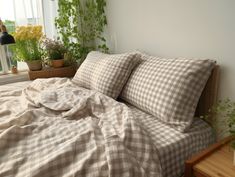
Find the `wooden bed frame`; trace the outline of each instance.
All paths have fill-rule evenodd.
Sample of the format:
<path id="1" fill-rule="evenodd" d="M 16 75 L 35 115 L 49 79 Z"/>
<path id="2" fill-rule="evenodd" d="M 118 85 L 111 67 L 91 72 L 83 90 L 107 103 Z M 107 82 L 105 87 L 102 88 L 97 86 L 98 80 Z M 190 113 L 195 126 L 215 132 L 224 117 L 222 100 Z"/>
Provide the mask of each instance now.
<path id="1" fill-rule="evenodd" d="M 219 67 L 217 64 L 214 69 L 212 71 L 210 78 L 209 78 L 205 87 L 200 98 L 196 111 L 195 116 L 202 116 L 207 114 L 209 109 L 216 103 L 217 99 L 218 92 L 219 78 Z M 185 170 L 184 177 L 193 177 L 193 166 L 201 160 L 211 152 L 211 149 L 215 149 L 219 147 L 229 140 L 231 139 L 229 138 L 224 141 L 224 142 L 217 144 L 213 145 L 210 147 L 201 152 L 200 152 L 185 162 Z M 208 122 L 211 123 L 213 122 Z"/>
<path id="2" fill-rule="evenodd" d="M 217 102 L 218 91 L 219 79 L 219 67 L 217 64 L 212 71 L 211 75 L 208 80 L 206 85 L 199 100 L 196 111 L 195 116 L 199 117 L 207 114 L 209 109 Z"/>

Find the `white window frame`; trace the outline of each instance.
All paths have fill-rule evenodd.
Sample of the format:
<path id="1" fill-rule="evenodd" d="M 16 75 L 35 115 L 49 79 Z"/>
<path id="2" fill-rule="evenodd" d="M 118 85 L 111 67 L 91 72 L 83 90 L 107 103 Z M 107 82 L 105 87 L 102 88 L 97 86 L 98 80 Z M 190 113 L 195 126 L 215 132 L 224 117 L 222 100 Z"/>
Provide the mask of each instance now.
<path id="1" fill-rule="evenodd" d="M 9 72 L 10 68 L 8 67 L 7 60 L 7 56 L 5 50 L 5 46 L 4 45 L 0 45 L 0 58 L 2 69 L 2 70 L 0 74 L 5 74 Z"/>
<path id="2" fill-rule="evenodd" d="M 7 58 L 6 52 L 5 49 L 6 46 L 2 45 L 0 45 L 0 60 L 2 68 L 2 71 L 0 73 L 0 85 L 2 85 L 12 83 L 23 81 L 25 81 L 29 80 L 27 72 L 19 71 L 21 72 L 16 75 L 14 74 L 10 74 L 10 68 L 8 67 Z"/>

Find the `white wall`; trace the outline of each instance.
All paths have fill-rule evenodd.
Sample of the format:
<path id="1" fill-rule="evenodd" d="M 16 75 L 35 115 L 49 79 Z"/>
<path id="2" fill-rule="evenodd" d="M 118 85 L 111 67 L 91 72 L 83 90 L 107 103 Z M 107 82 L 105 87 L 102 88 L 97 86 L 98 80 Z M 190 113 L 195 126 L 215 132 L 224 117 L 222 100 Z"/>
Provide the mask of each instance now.
<path id="1" fill-rule="evenodd" d="M 138 49 L 154 55 L 165 57 L 174 57 L 207 58 L 216 59 L 221 66 L 220 98 L 229 97 L 235 101 L 235 13 L 235 0 L 107 0 L 107 9 L 108 25 L 107 30 L 109 46 L 115 53 Z"/>

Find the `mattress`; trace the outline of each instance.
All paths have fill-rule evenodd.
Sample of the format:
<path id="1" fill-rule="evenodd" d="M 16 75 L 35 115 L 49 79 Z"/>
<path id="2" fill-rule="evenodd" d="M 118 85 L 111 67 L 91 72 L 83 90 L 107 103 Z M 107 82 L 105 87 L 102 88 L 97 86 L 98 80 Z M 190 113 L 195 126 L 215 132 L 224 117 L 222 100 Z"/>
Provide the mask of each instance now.
<path id="1" fill-rule="evenodd" d="M 213 132 L 210 126 L 204 121 L 198 118 L 195 118 L 191 128 L 187 133 L 182 133 L 170 127 L 162 122 L 158 119 L 151 115 L 142 111 L 135 107 L 129 104 L 125 103 L 131 110 L 134 115 L 134 117 L 142 126 L 149 135 L 157 149 L 163 174 L 163 176 L 168 177 L 178 177 L 182 175 L 184 171 L 184 162 L 194 154 L 207 147 L 215 141 L 214 137 Z"/>
<path id="2" fill-rule="evenodd" d="M 157 151 L 156 152 L 159 158 L 162 171 L 162 176 L 169 177 L 178 177 L 182 175 L 184 170 L 184 163 L 186 159 L 187 159 L 197 152 L 205 148 L 209 145 L 214 142 L 213 134 L 212 130 L 209 125 L 200 119 L 195 119 L 190 130 L 186 133 L 182 133 L 170 127 L 162 122 L 158 119 L 151 115 L 142 111 L 135 107 L 129 104 L 125 103 L 129 109 L 132 113 L 135 120 L 139 123 L 151 140 L 155 147 Z M 21 89 L 27 87 L 32 81 L 28 81 L 26 82 L 21 82 L 0 86 L 0 90 L 6 90 L 6 88 L 17 89 Z"/>

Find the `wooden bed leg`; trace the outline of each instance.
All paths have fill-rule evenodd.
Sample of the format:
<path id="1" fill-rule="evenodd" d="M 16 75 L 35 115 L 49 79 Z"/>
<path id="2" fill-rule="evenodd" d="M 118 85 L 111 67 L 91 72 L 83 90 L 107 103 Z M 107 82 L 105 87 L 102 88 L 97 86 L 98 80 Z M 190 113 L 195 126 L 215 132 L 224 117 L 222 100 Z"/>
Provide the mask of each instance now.
<path id="1" fill-rule="evenodd" d="M 193 166 L 193 163 L 189 162 L 191 161 L 186 161 L 185 164 L 185 172 L 184 177 L 193 177 L 193 168 L 192 170 Z"/>

